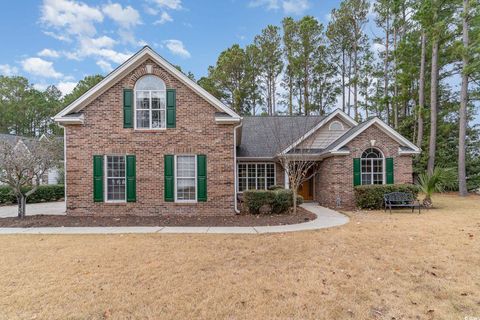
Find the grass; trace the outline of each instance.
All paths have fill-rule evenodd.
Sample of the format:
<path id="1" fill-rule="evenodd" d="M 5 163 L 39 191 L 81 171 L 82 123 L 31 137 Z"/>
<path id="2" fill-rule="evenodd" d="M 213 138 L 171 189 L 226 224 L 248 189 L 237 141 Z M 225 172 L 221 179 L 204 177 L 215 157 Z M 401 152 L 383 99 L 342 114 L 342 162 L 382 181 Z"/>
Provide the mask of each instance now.
<path id="1" fill-rule="evenodd" d="M 403 210 L 390 215 L 382 212 L 350 213 L 351 223 L 340 227 L 320 231 L 266 235 L 73 235 L 12 235 L 0 237 L 0 319 L 279 319 L 461 319 L 480 316 L 480 197 L 474 196 L 462 199 L 452 194 L 433 197 L 436 208 L 419 215 Z"/>

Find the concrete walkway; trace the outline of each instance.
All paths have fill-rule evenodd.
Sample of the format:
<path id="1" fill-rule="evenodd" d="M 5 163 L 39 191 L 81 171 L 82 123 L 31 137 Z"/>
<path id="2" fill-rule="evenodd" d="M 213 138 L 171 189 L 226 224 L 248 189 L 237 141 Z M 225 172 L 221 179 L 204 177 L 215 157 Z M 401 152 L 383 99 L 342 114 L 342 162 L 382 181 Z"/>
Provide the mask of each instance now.
<path id="1" fill-rule="evenodd" d="M 134 233 L 181 233 L 224 234 L 253 234 L 276 233 L 312 230 L 327 228 L 342 225 L 349 221 L 348 217 L 330 209 L 319 206 L 314 203 L 306 203 L 301 206 L 318 216 L 315 220 L 303 223 L 290 225 L 274 226 L 242 227 L 52 227 L 30 228 L 0 228 L 0 234 L 111 234 Z"/>
<path id="2" fill-rule="evenodd" d="M 26 211 L 27 216 L 30 215 L 38 215 L 42 214 L 55 215 L 65 215 L 66 208 L 65 201 L 59 202 L 51 202 L 43 203 L 27 204 Z M 12 206 L 0 206 L 0 218 L 12 217 L 16 217 L 18 214 L 18 208 L 16 204 Z"/>

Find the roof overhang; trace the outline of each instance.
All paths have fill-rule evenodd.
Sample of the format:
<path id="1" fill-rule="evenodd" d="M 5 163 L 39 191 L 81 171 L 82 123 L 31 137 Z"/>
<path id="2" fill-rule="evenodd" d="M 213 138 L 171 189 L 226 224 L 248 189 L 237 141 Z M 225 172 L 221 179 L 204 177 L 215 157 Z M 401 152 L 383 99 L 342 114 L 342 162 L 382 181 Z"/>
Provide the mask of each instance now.
<path id="1" fill-rule="evenodd" d="M 170 73 L 220 111 L 226 113 L 231 117 L 240 121 L 241 117 L 231 109 L 225 105 L 219 100 L 209 93 L 163 58 L 147 45 L 118 67 L 97 84 L 53 117 L 56 122 L 66 124 L 78 124 L 72 120 L 64 120 L 66 115 L 78 112 L 88 105 L 92 101 L 111 87 L 126 75 L 147 59 L 151 59 Z"/>
<path id="2" fill-rule="evenodd" d="M 61 125 L 82 125 L 84 122 L 84 118 L 83 114 L 73 117 L 69 116 L 60 116 L 58 117 L 56 116 L 52 119 L 56 122 Z"/>
<path id="3" fill-rule="evenodd" d="M 403 151 L 399 147 L 399 154 L 419 154 L 422 150 L 419 148 L 399 133 L 377 117 L 371 119 L 359 130 L 340 143 L 334 148 L 330 152 L 336 152 L 341 151 L 340 149 L 345 146 L 368 128 L 372 126 L 372 125 L 376 125 L 391 138 L 398 142 L 398 143 L 411 149 L 411 151 Z"/>
<path id="4" fill-rule="evenodd" d="M 215 122 L 218 124 L 237 124 L 241 122 L 241 118 L 225 117 L 221 116 L 223 117 L 215 117 Z"/>
<path id="5" fill-rule="evenodd" d="M 348 123 L 352 126 L 354 126 L 358 125 L 358 123 L 346 113 L 339 109 L 337 109 L 332 112 L 315 126 L 302 136 L 280 153 L 281 154 L 285 154 L 287 153 L 294 148 L 304 141 L 313 134 L 324 125 L 334 118 L 334 117 L 338 116 Z"/>

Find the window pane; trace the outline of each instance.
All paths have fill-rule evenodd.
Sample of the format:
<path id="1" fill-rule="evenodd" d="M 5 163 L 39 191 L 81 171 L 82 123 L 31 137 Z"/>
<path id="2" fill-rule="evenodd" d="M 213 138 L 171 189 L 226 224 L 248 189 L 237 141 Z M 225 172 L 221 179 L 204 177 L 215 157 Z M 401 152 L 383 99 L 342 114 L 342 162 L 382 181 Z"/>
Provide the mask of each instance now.
<path id="1" fill-rule="evenodd" d="M 239 182 L 238 187 L 239 192 L 242 192 L 246 190 L 247 186 L 247 178 L 239 178 Z"/>
<path id="2" fill-rule="evenodd" d="M 165 128 L 165 111 L 163 110 L 155 109 L 157 110 L 152 110 L 152 128 Z"/>
<path id="3" fill-rule="evenodd" d="M 238 175 L 240 178 L 243 177 L 247 177 L 247 165 L 245 164 L 239 164 L 238 167 Z"/>
<path id="4" fill-rule="evenodd" d="M 152 91 L 151 93 L 152 97 L 152 109 L 165 109 L 165 104 L 166 106 L 165 99 L 165 92 L 156 91 Z"/>
<path id="5" fill-rule="evenodd" d="M 125 175 L 125 156 L 107 156 L 107 200 L 125 200 L 125 184 L 126 180 Z"/>
<path id="6" fill-rule="evenodd" d="M 149 111 L 147 110 L 137 110 L 136 112 L 136 116 L 137 128 L 149 128 L 150 126 Z"/>
<path id="7" fill-rule="evenodd" d="M 150 98 L 150 93 L 147 91 L 137 91 L 136 94 L 136 108 L 139 109 L 148 109 L 150 108 L 149 104 Z"/>
<path id="8" fill-rule="evenodd" d="M 136 90 L 165 90 L 165 84 L 163 80 L 156 76 L 152 75 L 147 75 L 142 77 L 136 82 L 135 87 Z"/>
<path id="9" fill-rule="evenodd" d="M 183 177 L 194 178 L 195 176 L 195 157 L 193 156 L 177 156 L 177 176 L 179 177 Z"/>
<path id="10" fill-rule="evenodd" d="M 178 178 L 177 181 L 177 199 L 180 200 L 195 200 L 195 179 L 193 178 Z"/>

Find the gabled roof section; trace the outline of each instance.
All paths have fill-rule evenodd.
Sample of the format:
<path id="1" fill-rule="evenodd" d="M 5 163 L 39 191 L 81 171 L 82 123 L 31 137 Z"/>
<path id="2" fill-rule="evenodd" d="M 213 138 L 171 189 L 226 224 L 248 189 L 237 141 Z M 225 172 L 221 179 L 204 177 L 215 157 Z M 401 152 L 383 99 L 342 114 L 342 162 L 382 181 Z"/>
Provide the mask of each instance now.
<path id="1" fill-rule="evenodd" d="M 101 81 L 53 117 L 55 121 L 60 122 L 77 123 L 72 120 L 66 119 L 66 116 L 73 113 L 77 113 L 85 107 L 97 97 L 117 82 L 123 77 L 134 69 L 136 66 L 147 58 L 150 58 L 178 79 L 221 112 L 236 120 L 242 119 L 239 115 L 201 87 L 163 58 L 148 46 L 145 46 L 121 65 L 109 74 Z M 75 121 L 79 121 L 77 117 Z"/>
<path id="2" fill-rule="evenodd" d="M 384 132 L 389 136 L 400 144 L 400 153 L 407 154 L 417 154 L 421 152 L 421 149 L 416 146 L 403 136 L 380 119 L 377 117 L 375 117 L 362 123 L 346 132 L 346 133 L 336 140 L 327 148 L 331 153 L 340 152 L 343 147 L 367 129 L 373 125 L 376 125 Z"/>
<path id="3" fill-rule="evenodd" d="M 283 154 L 287 153 L 294 148 L 304 141 L 313 134 L 320 128 L 327 123 L 332 119 L 337 116 L 338 116 L 348 123 L 352 126 L 357 126 L 358 124 L 356 121 L 340 109 L 336 109 L 327 116 L 325 117 L 312 128 L 298 139 L 288 146 L 285 150 L 280 153 Z"/>

